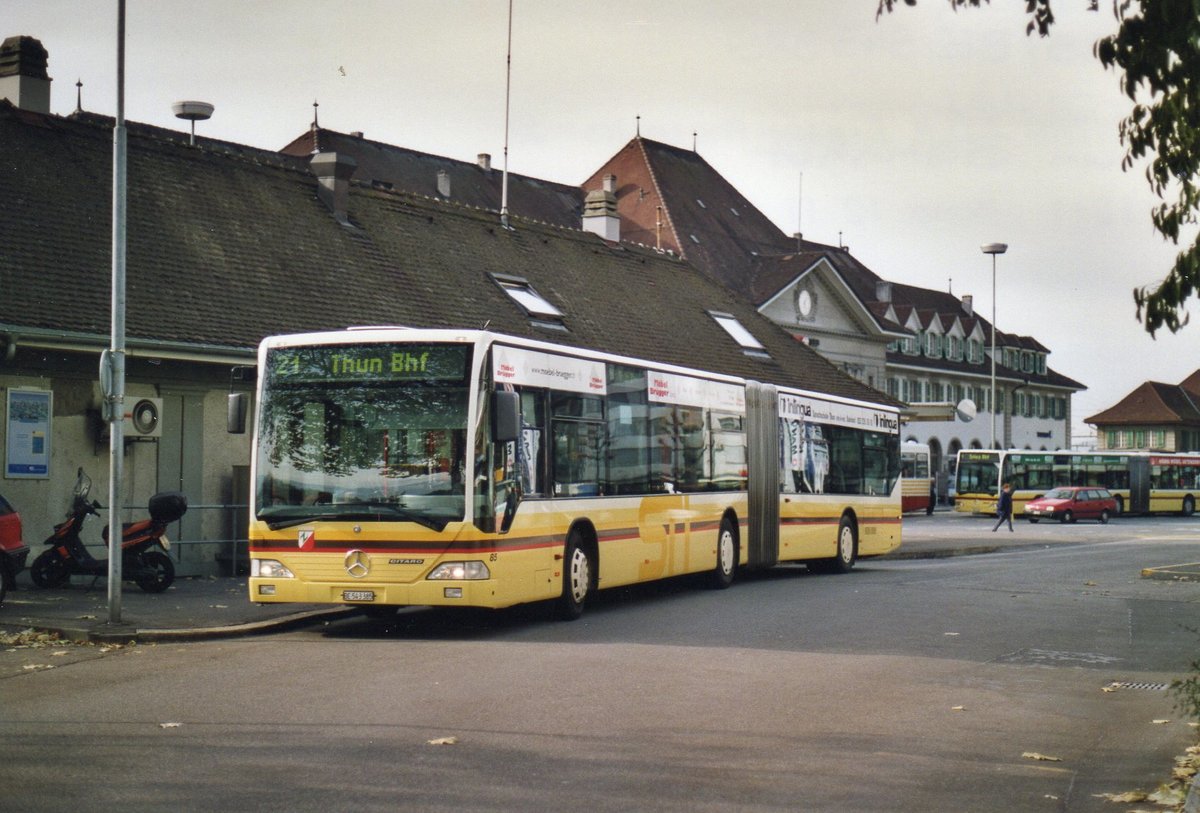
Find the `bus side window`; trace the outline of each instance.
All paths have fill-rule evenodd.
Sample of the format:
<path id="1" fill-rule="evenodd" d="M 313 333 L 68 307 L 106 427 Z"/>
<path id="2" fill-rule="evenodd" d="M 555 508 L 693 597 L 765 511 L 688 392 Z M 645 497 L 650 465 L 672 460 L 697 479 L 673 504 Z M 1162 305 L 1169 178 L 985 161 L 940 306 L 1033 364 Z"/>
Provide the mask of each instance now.
<path id="1" fill-rule="evenodd" d="M 605 434 L 603 419 L 603 405 L 601 399 L 595 396 L 551 391 L 551 425 L 553 495 L 558 496 L 596 496 L 601 494 L 601 463 Z"/>
<path id="2" fill-rule="evenodd" d="M 522 491 L 524 495 L 545 495 L 546 453 L 544 438 L 545 416 L 545 390 L 526 388 L 521 388 L 521 419 L 522 427 L 520 445 L 517 456 L 517 464 Z"/>

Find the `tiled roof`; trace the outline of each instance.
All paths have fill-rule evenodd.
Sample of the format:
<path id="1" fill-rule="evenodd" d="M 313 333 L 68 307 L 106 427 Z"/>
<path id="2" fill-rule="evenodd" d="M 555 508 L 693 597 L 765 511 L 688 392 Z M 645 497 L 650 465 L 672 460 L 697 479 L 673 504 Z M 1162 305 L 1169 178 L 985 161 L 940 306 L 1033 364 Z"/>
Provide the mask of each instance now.
<path id="1" fill-rule="evenodd" d="M 1114 406 L 1085 419 L 1086 423 L 1100 426 L 1174 424 L 1200 425 L 1200 399 L 1183 386 L 1147 381 L 1139 386 Z"/>
<path id="2" fill-rule="evenodd" d="M 1180 383 L 1180 387 L 1192 394 L 1200 398 L 1200 370 L 1199 368 Z"/>
<path id="3" fill-rule="evenodd" d="M 439 198 L 438 173 L 445 172 L 449 187 L 449 200 L 471 206 L 499 211 L 502 203 L 502 168 L 498 166 L 482 167 L 479 162 L 466 162 L 403 148 L 367 139 L 358 134 L 345 134 L 325 129 L 310 129 L 282 149 L 281 153 L 307 160 L 315 152 L 314 143 L 323 151 L 351 155 L 358 165 L 351 179 L 366 184 L 389 184 L 396 189 Z M 508 204 L 510 213 L 530 219 L 575 229 L 580 228 L 584 193 L 577 187 L 555 183 L 509 172 Z"/>
<path id="4" fill-rule="evenodd" d="M 203 352 L 213 347 L 251 349 L 264 335 L 368 324 L 477 327 L 747 377 L 884 403 L 895 402 L 844 374 L 723 287 L 679 260 L 646 249 L 607 244 L 597 236 L 514 217 L 512 230 L 501 227 L 496 213 L 418 195 L 353 185 L 349 197 L 349 227 L 340 225 L 316 195 L 317 180 L 295 160 L 252 151 L 195 147 L 131 123 L 128 142 L 127 333 L 131 341 L 175 342 Z M 58 331 L 106 344 L 109 328 L 112 124 L 91 116 L 80 120 L 20 112 L 0 100 L 0 225 L 0 331 L 44 336 Z M 495 273 L 521 276 L 565 314 L 566 333 L 537 327 L 488 275 Z M 715 309 L 734 314 L 765 346 L 769 360 L 746 355 L 706 312 Z"/>
<path id="5" fill-rule="evenodd" d="M 718 280 L 749 299 L 750 269 L 756 255 L 794 252 L 796 242 L 785 235 L 697 153 L 640 137 L 634 138 L 583 184 L 584 190 L 599 189 L 603 175 L 614 174 L 617 179 L 617 203 L 622 222 L 622 239 L 675 251 Z"/>

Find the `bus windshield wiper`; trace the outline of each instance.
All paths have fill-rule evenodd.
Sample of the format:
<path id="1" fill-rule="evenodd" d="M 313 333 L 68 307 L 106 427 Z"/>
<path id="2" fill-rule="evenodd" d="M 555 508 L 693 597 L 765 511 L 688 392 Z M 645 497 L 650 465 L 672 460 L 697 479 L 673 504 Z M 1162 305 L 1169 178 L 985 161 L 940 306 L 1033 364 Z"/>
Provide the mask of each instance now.
<path id="1" fill-rule="evenodd" d="M 364 502 L 338 503 L 330 513 L 321 515 L 321 519 L 341 520 L 364 519 L 399 519 L 411 521 L 436 531 L 441 531 L 449 520 L 435 517 L 430 517 L 420 513 L 408 510 L 401 506 L 388 502 L 362 501 Z"/>
<path id="2" fill-rule="evenodd" d="M 313 521 L 364 520 L 398 519 L 415 522 L 423 526 L 441 532 L 449 520 L 445 518 L 427 516 L 390 503 L 378 502 L 355 502 L 311 507 L 324 510 L 310 510 L 292 515 L 286 506 L 270 513 L 276 516 L 268 516 L 266 510 L 260 513 L 259 518 L 265 520 L 271 530 L 278 530 Z"/>

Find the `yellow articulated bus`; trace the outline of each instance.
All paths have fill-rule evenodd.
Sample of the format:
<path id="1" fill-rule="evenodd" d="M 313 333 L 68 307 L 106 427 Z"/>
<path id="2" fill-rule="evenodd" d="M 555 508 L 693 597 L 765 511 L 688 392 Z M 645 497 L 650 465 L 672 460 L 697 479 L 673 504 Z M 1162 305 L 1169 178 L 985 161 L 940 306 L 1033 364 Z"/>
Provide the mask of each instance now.
<path id="1" fill-rule="evenodd" d="M 738 567 L 766 567 L 782 562 L 805 562 L 814 570 L 848 571 L 858 558 L 885 554 L 900 545 L 899 418 L 895 408 L 481 331 L 372 328 L 267 338 L 260 346 L 250 514 L 250 599 L 255 602 L 331 603 L 363 607 L 371 615 L 413 605 L 500 607 L 553 600 L 562 618 L 578 617 L 595 590 L 687 574 L 707 574 L 714 587 L 728 587 Z M 245 413 L 245 394 L 231 394 L 231 429 Z"/>
<path id="2" fill-rule="evenodd" d="M 1112 452 L 1038 452 L 1015 450 L 961 450 L 958 455 L 955 509 L 962 512 L 995 514 L 998 489 L 1005 483 L 1013 484 L 1013 514 L 1023 514 L 1025 503 L 1058 486 L 1095 486 L 1107 489 L 1117 501 L 1117 514 L 1175 513 L 1191 517 L 1200 498 L 1200 453 Z"/>

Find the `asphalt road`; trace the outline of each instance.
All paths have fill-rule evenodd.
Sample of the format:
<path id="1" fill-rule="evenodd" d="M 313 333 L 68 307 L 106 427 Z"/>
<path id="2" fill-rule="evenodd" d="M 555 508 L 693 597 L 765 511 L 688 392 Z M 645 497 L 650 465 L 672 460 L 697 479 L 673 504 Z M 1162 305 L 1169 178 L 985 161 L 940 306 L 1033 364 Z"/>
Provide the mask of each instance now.
<path id="1" fill-rule="evenodd" d="M 274 636 L 181 645 L 39 650 L 40 667 L 0 677 L 0 808 L 7 810 L 243 810 L 1086 811 L 1125 810 L 1097 794 L 1153 789 L 1169 775 L 1172 757 L 1197 738 L 1162 686 L 1185 673 L 1200 643 L 1200 583 L 1143 580 L 1143 566 L 1200 560 L 1194 525 L 1173 521 L 1125 520 L 1107 525 L 1065 526 L 1046 542 L 981 556 L 864 562 L 848 576 L 815 576 L 789 566 L 739 580 L 729 592 L 704 591 L 686 580 L 609 592 L 578 623 L 551 623 L 537 606 L 497 614 L 408 611 L 386 626 L 356 618 Z M 911 535 L 980 532 L 979 519 L 937 516 L 912 523 Z"/>

